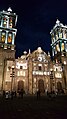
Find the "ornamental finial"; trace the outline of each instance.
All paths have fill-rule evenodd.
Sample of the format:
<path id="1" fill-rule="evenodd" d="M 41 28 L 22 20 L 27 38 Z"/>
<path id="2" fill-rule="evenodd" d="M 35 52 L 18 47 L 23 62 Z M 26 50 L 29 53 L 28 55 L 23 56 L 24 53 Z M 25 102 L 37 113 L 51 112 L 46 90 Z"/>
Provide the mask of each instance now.
<path id="1" fill-rule="evenodd" d="M 10 12 L 12 12 L 12 10 L 10 6 L 7 11 Z"/>
<path id="2" fill-rule="evenodd" d="M 57 18 L 56 24 L 59 24 L 60 22 Z"/>

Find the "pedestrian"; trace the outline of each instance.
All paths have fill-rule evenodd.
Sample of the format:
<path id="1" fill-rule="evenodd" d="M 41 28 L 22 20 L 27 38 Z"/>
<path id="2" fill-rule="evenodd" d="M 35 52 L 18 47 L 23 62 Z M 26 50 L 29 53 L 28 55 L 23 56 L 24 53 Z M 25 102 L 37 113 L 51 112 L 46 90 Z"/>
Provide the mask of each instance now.
<path id="1" fill-rule="evenodd" d="M 16 99 L 17 95 L 16 91 L 15 90 L 14 95 Z"/>
<path id="2" fill-rule="evenodd" d="M 21 98 L 23 98 L 23 93 L 24 93 L 23 89 L 21 89 Z"/>
<path id="3" fill-rule="evenodd" d="M 5 98 L 5 91 L 3 89 L 3 98 Z"/>
<path id="4" fill-rule="evenodd" d="M 40 99 L 40 90 L 38 90 L 37 93 L 37 99 Z"/>
<path id="5" fill-rule="evenodd" d="M 11 99 L 13 99 L 14 92 L 12 90 L 11 93 Z"/>

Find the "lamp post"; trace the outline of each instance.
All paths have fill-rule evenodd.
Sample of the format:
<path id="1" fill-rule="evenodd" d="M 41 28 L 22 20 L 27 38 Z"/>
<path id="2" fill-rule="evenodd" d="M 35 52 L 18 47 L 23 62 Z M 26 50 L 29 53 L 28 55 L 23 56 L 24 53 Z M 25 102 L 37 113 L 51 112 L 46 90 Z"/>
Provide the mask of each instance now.
<path id="1" fill-rule="evenodd" d="M 52 91 L 53 87 L 53 77 L 54 79 L 53 74 L 53 70 L 54 69 L 50 68 L 50 91 Z"/>
<path id="2" fill-rule="evenodd" d="M 12 65 L 12 74 L 11 72 L 10 77 L 12 77 L 11 82 L 11 93 L 13 89 L 13 80 L 15 72 L 14 71 L 14 65 Z"/>
<path id="3" fill-rule="evenodd" d="M 66 66 L 66 62 L 65 60 L 62 64 L 62 68 L 64 81 L 65 87 L 65 93 L 66 91 L 66 87 L 67 83 L 66 82 L 66 70 L 67 64 Z"/>

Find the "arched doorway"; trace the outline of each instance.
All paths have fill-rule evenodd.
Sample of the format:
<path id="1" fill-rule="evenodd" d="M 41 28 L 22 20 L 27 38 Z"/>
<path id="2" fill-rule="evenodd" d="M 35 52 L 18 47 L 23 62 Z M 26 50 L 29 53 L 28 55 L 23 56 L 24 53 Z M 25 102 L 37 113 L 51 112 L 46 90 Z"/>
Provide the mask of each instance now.
<path id="1" fill-rule="evenodd" d="M 62 88 L 62 85 L 60 81 L 58 82 L 57 83 L 57 88 L 58 92 L 61 92 Z"/>
<path id="2" fill-rule="evenodd" d="M 21 79 L 19 82 L 18 80 L 18 90 L 19 90 L 23 89 L 24 91 L 24 83 Z"/>
<path id="3" fill-rule="evenodd" d="M 41 78 L 38 82 L 38 89 L 39 89 L 41 93 L 44 93 L 44 82 Z"/>

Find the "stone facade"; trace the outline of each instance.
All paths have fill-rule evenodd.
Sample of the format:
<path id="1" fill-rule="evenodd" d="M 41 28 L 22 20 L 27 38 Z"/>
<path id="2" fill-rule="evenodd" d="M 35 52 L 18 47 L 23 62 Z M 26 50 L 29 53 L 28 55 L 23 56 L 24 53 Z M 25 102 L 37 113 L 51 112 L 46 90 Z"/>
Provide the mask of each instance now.
<path id="1" fill-rule="evenodd" d="M 51 34 L 51 38 L 52 44 L 51 43 L 52 49 L 52 56 L 55 63 L 53 64 L 55 65 L 56 69 L 55 74 L 57 74 L 57 76 L 55 76 L 55 78 L 56 82 L 55 80 L 56 84 L 55 82 L 56 88 L 58 87 L 58 91 L 60 86 L 61 89 L 61 86 L 66 93 L 67 91 L 67 72 L 66 74 L 67 68 L 67 26 L 62 24 L 62 22 L 61 24 L 59 20 L 57 20 L 55 25 L 51 31 L 50 34 Z M 57 64 L 56 63 L 57 60 Z M 58 75 L 57 73 L 58 71 Z M 57 65 L 57 68 L 56 66 Z"/>
<path id="2" fill-rule="evenodd" d="M 51 31 L 50 34 L 51 34 L 51 38 L 52 44 L 51 43 L 52 49 L 52 54 L 53 60 L 52 60 L 49 51 L 47 55 L 39 46 L 35 51 L 34 51 L 31 53 L 30 49 L 28 54 L 26 51 L 25 51 L 23 55 L 17 59 L 15 59 L 15 43 L 14 45 L 15 38 L 17 31 L 16 27 L 17 17 L 16 13 L 13 13 L 11 8 L 10 8 L 6 11 L 4 11 L 0 12 L 0 50 L 0 90 L 3 91 L 3 90 L 8 91 L 18 91 L 22 89 L 24 90 L 26 94 L 31 93 L 29 94 L 34 94 L 38 91 L 36 90 L 40 90 L 43 95 L 44 91 L 45 93 L 53 91 L 57 92 L 55 91 L 61 92 L 63 89 L 66 94 L 67 86 L 67 72 L 66 74 L 67 68 L 67 26 L 65 26 L 62 24 L 61 24 L 59 20 L 57 20 L 55 25 Z"/>
<path id="3" fill-rule="evenodd" d="M 48 91 L 52 90 L 50 88 L 50 69 L 51 65 L 50 67 L 51 61 L 49 53 L 48 55 L 40 48 L 42 47 L 38 47 L 37 50 L 34 51 L 34 52 L 22 55 L 21 57 L 16 60 L 16 67 L 17 65 L 16 69 L 16 73 L 17 87 L 19 82 L 21 79 L 22 86 L 23 84 L 25 85 L 21 88 L 25 88 L 24 89 L 26 93 L 35 94 L 39 88 L 44 94 L 44 90 L 45 91 L 49 90 Z M 17 88 L 18 90 L 18 87 Z"/>

